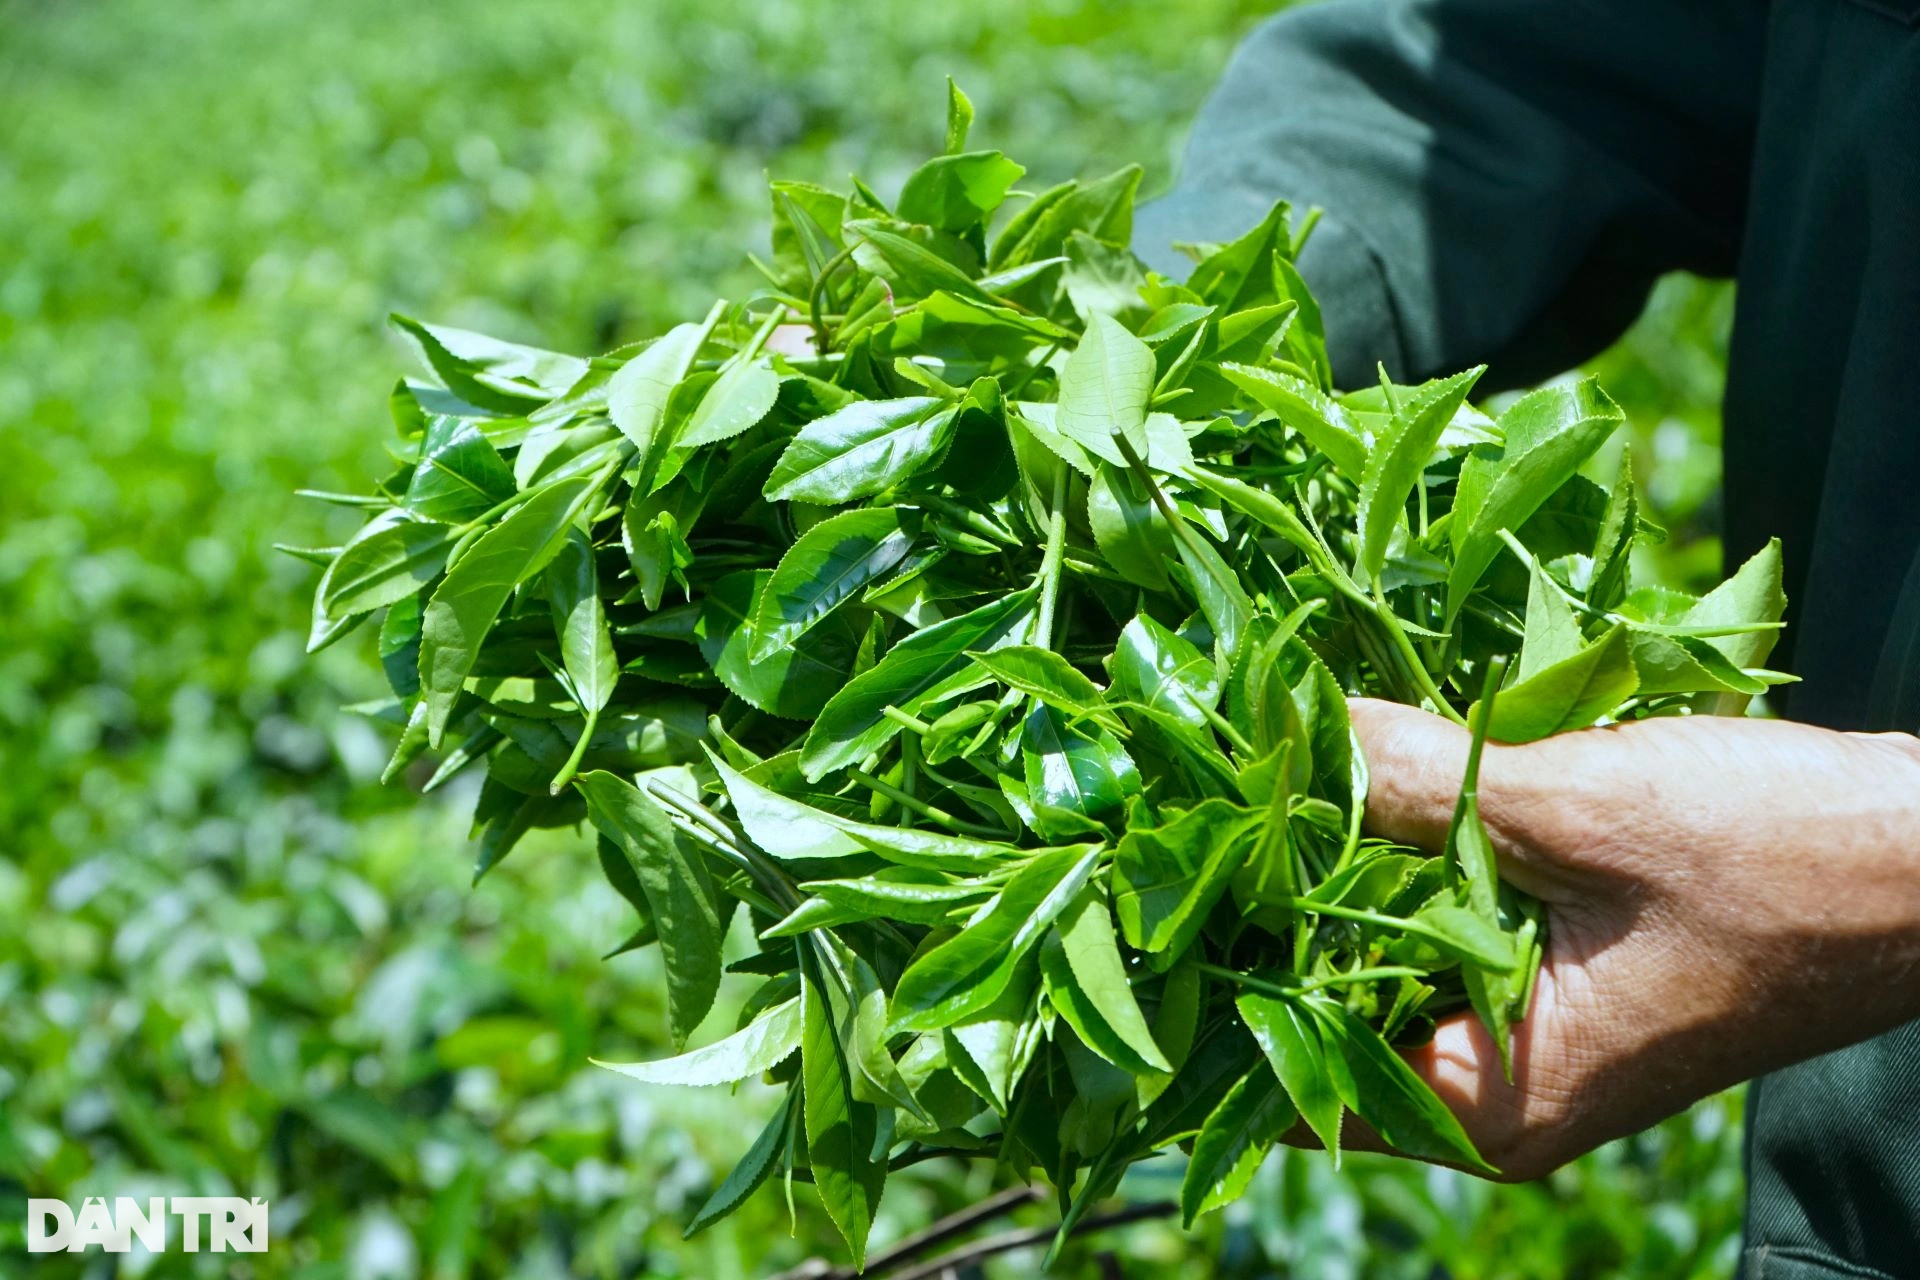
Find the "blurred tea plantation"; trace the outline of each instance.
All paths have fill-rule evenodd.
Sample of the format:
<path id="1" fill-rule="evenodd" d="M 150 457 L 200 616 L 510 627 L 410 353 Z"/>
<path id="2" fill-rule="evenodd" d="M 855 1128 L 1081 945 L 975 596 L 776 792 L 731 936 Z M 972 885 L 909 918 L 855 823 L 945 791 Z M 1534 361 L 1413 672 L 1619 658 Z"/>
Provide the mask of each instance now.
<path id="1" fill-rule="evenodd" d="M 981 0 L 940 6 L 869 0 L 582 0 L 562 8 L 483 0 L 452 4 L 0 0 L 0 1276 L 751 1277 L 834 1251 L 831 1228 L 802 1186 L 793 1229 L 777 1188 L 691 1243 L 680 1227 L 758 1131 L 763 1098 L 639 1087 L 586 1061 L 656 1055 L 664 1019 L 652 955 L 602 960 L 626 922 L 583 837 L 547 832 L 471 889 L 463 796 L 424 809 L 376 785 L 386 741 L 335 707 L 376 690 L 369 632 L 308 661 L 301 652 L 314 569 L 270 547 L 337 543 L 354 514 L 290 498 L 293 488 L 356 489 L 382 462 L 388 387 L 407 365 L 382 323 L 391 308 L 564 349 L 593 352 L 652 332 L 756 286 L 742 255 L 765 240 L 764 173 L 835 181 L 856 168 L 884 193 L 939 140 L 944 75 L 955 74 L 981 108 L 976 135 L 1031 165 L 1029 185 L 1138 160 L 1164 185 L 1179 134 L 1236 39 L 1271 6 L 1226 0 Z M 1157 1221 L 1096 1238 L 1070 1253 L 1062 1275 L 1147 1277 L 1667 1277 L 1730 1271 L 1739 1216 L 1738 1101 L 1728 1097 L 1530 1186 L 1506 1187 L 1360 1157 L 1335 1174 L 1320 1154 L 1270 1160 L 1248 1200 L 1188 1237 Z M 1716 573 L 1717 394 L 1729 298 L 1723 289 L 1670 280 L 1639 327 L 1598 364 L 1635 423 L 1636 467 L 1672 535 L 1658 568 L 1678 581 Z M 25 1257 L 24 1198 L 231 1193 L 272 1200 L 272 1253 Z M 895 1181 L 875 1246 L 985 1195 L 988 1184 L 930 1163 Z M 1177 1185 L 1177 1156 L 1129 1181 L 1127 1195 L 1150 1201 Z M 1030 1253 L 1006 1255 L 986 1275 L 1031 1275 Z"/>

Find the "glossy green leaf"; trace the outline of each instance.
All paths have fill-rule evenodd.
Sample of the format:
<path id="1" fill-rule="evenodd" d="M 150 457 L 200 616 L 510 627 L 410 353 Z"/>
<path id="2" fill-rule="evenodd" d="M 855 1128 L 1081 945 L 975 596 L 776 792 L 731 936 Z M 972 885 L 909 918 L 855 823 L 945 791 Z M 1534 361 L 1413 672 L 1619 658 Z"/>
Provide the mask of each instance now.
<path id="1" fill-rule="evenodd" d="M 1038 965 L 1025 960 L 1015 966 L 1003 991 L 990 1004 L 945 1028 L 941 1034 L 957 1074 L 999 1114 L 1006 1115 L 1016 1079 L 1036 1048 L 1032 1031 L 1038 1021 L 1033 1018 Z"/>
<path id="2" fill-rule="evenodd" d="M 1158 1045 L 1139 1006 L 1118 947 L 1114 926 L 1105 897 L 1091 888 L 1083 889 L 1063 912 L 1041 952 L 1042 971 L 1051 1001 L 1089 1047 L 1120 1068 L 1134 1074 L 1150 1071 L 1170 1073 L 1173 1069 Z"/>
<path id="3" fill-rule="evenodd" d="M 929 705 L 984 683 L 989 677 L 967 654 L 1027 642 L 1037 594 L 1030 589 L 1008 595 L 970 612 L 923 629 L 901 641 L 872 668 L 844 685 L 827 703 L 807 735 L 802 762 L 810 781 L 863 759 L 899 733 L 901 727 L 883 713 L 889 706 L 913 716 Z"/>
<path id="4" fill-rule="evenodd" d="M 1550 494 L 1572 477 L 1580 466 L 1625 420 L 1617 405 L 1589 378 L 1573 384 L 1548 386 L 1525 396 L 1502 415 L 1500 423 L 1504 444 L 1474 448 L 1462 466 L 1449 533 L 1455 561 L 1449 575 L 1445 618 L 1450 622 L 1501 549 L 1501 530 L 1518 530 Z"/>
<path id="5" fill-rule="evenodd" d="M 1178 555 L 1186 576 L 1186 583 L 1213 631 L 1218 657 L 1228 663 L 1240 649 L 1241 637 L 1254 616 L 1253 604 L 1235 571 L 1212 544 L 1189 527 L 1176 540 Z"/>
<path id="6" fill-rule="evenodd" d="M 1061 369 L 1058 406 L 1053 425 L 1091 454 L 1118 467 L 1126 464 L 1114 437 L 1125 437 L 1141 458 L 1149 454 L 1146 419 L 1156 375 L 1152 350 L 1108 315 L 1096 314 L 1090 320 L 1084 337 Z"/>
<path id="7" fill-rule="evenodd" d="M 670 1031 L 676 1048 L 682 1047 L 710 1009 L 720 981 L 722 928 L 703 856 L 688 847 L 658 804 L 629 782 L 607 771 L 584 773 L 575 780 L 593 825 L 620 848 L 646 895 L 659 935 L 666 975 Z"/>
<path id="8" fill-rule="evenodd" d="M 988 265 L 996 269 L 1060 255 L 1068 237 L 1078 230 L 1108 244 L 1123 245 L 1131 243 L 1134 197 L 1144 172 L 1138 165 L 1130 165 L 1089 183 L 1064 183 L 1040 194 L 1007 223 L 994 241 Z"/>
<path id="9" fill-rule="evenodd" d="M 1592 551 L 1593 566 L 1587 594 L 1589 602 L 1599 609 L 1612 609 L 1625 594 L 1629 578 L 1632 553 L 1639 525 L 1639 508 L 1632 477 L 1631 450 L 1622 450 L 1620 476 L 1612 489 Z"/>
<path id="10" fill-rule="evenodd" d="M 1408 498 L 1419 483 L 1442 434 L 1482 373 L 1485 366 L 1429 383 L 1414 392 L 1394 415 L 1368 455 L 1361 484 L 1357 520 L 1360 535 L 1359 566 L 1364 581 L 1377 577 L 1385 564 L 1387 548 L 1396 524 L 1404 517 Z"/>
<path id="11" fill-rule="evenodd" d="M 853 672 L 863 634 L 842 612 L 831 612 L 816 620 L 800 638 L 759 661 L 753 657 L 758 642 L 751 620 L 760 614 L 771 571 L 763 570 L 729 574 L 712 585 L 704 603 L 698 629 L 701 655 L 727 689 L 758 710 L 786 719 L 802 720 L 820 713 Z"/>
<path id="12" fill-rule="evenodd" d="M 817 503 L 843 503 L 874 496 L 938 459 L 952 435 L 955 407 L 938 397 L 921 396 L 887 401 L 859 401 L 804 426 L 779 459 L 765 486 L 769 500 L 800 500 Z"/>
<path id="13" fill-rule="evenodd" d="M 1142 951 L 1179 953 L 1192 943 L 1213 905 L 1224 892 L 1239 857 L 1245 856 L 1244 836 L 1263 815 L 1220 800 L 1208 800 L 1159 827 L 1129 829 L 1116 846 L 1112 874 L 1115 912 L 1129 944 Z"/>
<path id="14" fill-rule="evenodd" d="M 906 179 L 895 211 L 903 219 L 957 233 L 984 222 L 1004 200 L 1010 187 L 1025 173 L 1024 167 L 1010 160 L 997 151 L 980 151 L 941 155 L 928 161 Z"/>
<path id="15" fill-rule="evenodd" d="M 1099 855 L 1097 848 L 1069 847 L 1037 854 L 1009 879 L 1006 885 L 955 937 L 920 955 L 902 975 L 892 996 L 892 1032 L 929 1031 L 951 1026 L 989 1006 L 1005 989 L 1022 957 L 1036 944 L 1087 882 Z"/>
<path id="16" fill-rule="evenodd" d="M 569 528 L 598 488 L 595 477 L 583 476 L 555 483 L 539 491 L 481 536 L 449 570 L 429 601 L 423 615 L 420 669 L 422 688 L 428 704 L 430 740 L 438 747 L 455 702 L 486 638 L 513 589 L 541 573 L 566 542 Z"/>
<path id="17" fill-rule="evenodd" d="M 1327 1062 L 1328 1050 L 1313 1015 L 1300 1000 L 1244 991 L 1236 1000 L 1238 1010 L 1297 1112 L 1337 1161 L 1340 1150 L 1340 1122 L 1343 1106 Z"/>
<path id="18" fill-rule="evenodd" d="M 1263 1063 L 1252 1068 L 1221 1100 L 1196 1137 L 1181 1188 L 1182 1223 L 1189 1227 L 1201 1216 L 1236 1200 L 1245 1192 L 1267 1151 L 1300 1116 L 1268 1065 Z"/>
<path id="19" fill-rule="evenodd" d="M 1765 691 L 1770 681 L 1734 665 L 1724 652 L 1705 639 L 1684 635 L 1667 635 L 1634 629 L 1629 632 L 1632 660 L 1638 679 L 1638 692 L 1644 696 L 1679 693 L 1717 694 L 1740 703 Z"/>
<path id="20" fill-rule="evenodd" d="M 1215 663 L 1187 640 L 1143 613 L 1123 627 L 1111 661 L 1112 692 L 1115 696 L 1165 712 L 1198 729 L 1208 729 L 1210 722 L 1208 714 L 1219 702 L 1222 686 Z"/>
<path id="21" fill-rule="evenodd" d="M 409 599 L 440 574 L 452 544 L 445 526 L 407 519 L 396 511 L 379 515 L 347 542 L 322 577 L 316 589 L 313 623 L 307 650 L 314 653 L 342 633 L 343 624 L 364 613 Z"/>
<path id="22" fill-rule="evenodd" d="M 1288 744 L 1289 791 L 1304 795 L 1315 775 L 1337 770 L 1336 760 L 1319 760 L 1322 746 L 1337 754 L 1344 754 L 1344 706 L 1336 683 L 1328 692 L 1311 653 L 1297 639 L 1298 628 L 1311 613 L 1305 605 L 1284 620 L 1262 615 L 1254 620 L 1240 660 L 1235 666 L 1229 692 L 1230 713 L 1259 759 L 1271 759 L 1282 744 Z M 1324 725 L 1318 713 L 1324 708 L 1332 719 Z"/>
<path id="23" fill-rule="evenodd" d="M 966 143 L 974 118 L 974 107 L 969 97 L 960 89 L 950 75 L 947 79 L 948 100 L 944 152 L 950 155 L 957 154 L 965 150 Z"/>
<path id="24" fill-rule="evenodd" d="M 1617 625 L 1591 643 L 1552 665 L 1535 671 L 1499 693 L 1488 734 L 1495 741 L 1521 744 L 1586 726 L 1611 713 L 1640 687 L 1627 626 Z"/>
<path id="25" fill-rule="evenodd" d="M 572 690 L 583 710 L 594 716 L 609 703 L 619 674 L 619 663 L 613 647 L 599 585 L 594 551 L 586 535 L 576 527 L 569 530 L 567 538 L 546 570 L 545 582 L 563 662 Z"/>
<path id="26" fill-rule="evenodd" d="M 631 1063 L 606 1062 L 595 1059 L 595 1064 L 644 1083 L 695 1086 L 731 1084 L 769 1071 L 801 1046 L 801 1011 L 798 997 L 777 1006 L 746 1027 L 717 1042 L 668 1059 Z"/>
<path id="27" fill-rule="evenodd" d="M 1260 223 L 1232 242 L 1218 246 L 1197 264 L 1187 279 L 1186 288 L 1204 301 L 1232 311 L 1273 300 L 1272 260 L 1276 249 L 1287 250 L 1290 207 L 1284 200 L 1272 205 Z"/>
<path id="28" fill-rule="evenodd" d="M 979 902 L 993 891 L 979 883 L 952 883 L 945 875 L 918 868 L 889 868 L 869 876 L 848 879 L 808 881 L 800 888 L 862 918 L 883 919 L 933 926 L 944 925 L 955 911 Z"/>
<path id="29" fill-rule="evenodd" d="M 1308 997 L 1303 1002 L 1318 1028 L 1328 1061 L 1339 1066 L 1329 1074 L 1341 1100 L 1395 1149 L 1418 1158 L 1455 1164 L 1477 1172 L 1492 1174 L 1495 1170 L 1482 1159 L 1459 1122 L 1398 1053 L 1358 1016 L 1333 1001 Z"/>
<path id="30" fill-rule="evenodd" d="M 748 1151 L 698 1211 L 685 1230 L 685 1236 L 690 1238 L 731 1214 L 764 1183 L 778 1165 L 789 1146 L 794 1117 L 796 1092 L 791 1093 L 776 1111 Z"/>
<path id="31" fill-rule="evenodd" d="M 890 1120 L 896 1110 L 906 1112 L 910 1118 L 926 1121 L 931 1119 L 906 1084 L 888 1046 L 888 1000 L 877 973 L 866 959 L 829 931 L 815 932 L 808 941 L 828 984 L 828 996 L 839 1025 L 839 1038 L 851 1066 L 853 1094 L 858 1101 L 883 1109 Z"/>
<path id="32" fill-rule="evenodd" d="M 515 494 L 515 476 L 493 444 L 471 421 L 439 414 L 430 420 L 405 500 L 406 508 L 425 519 L 457 524 L 482 516 Z"/>
<path id="33" fill-rule="evenodd" d="M 1106 700 L 1106 692 L 1054 650 L 1027 645 L 1013 645 L 994 650 L 969 653 L 972 660 L 995 679 L 1009 688 L 1036 699 L 1076 719 L 1092 720 L 1112 728 L 1120 727 Z"/>
<path id="34" fill-rule="evenodd" d="M 1244 361 L 1258 361 L 1268 356 L 1275 345 L 1285 340 L 1302 309 L 1295 300 L 1288 300 L 1236 310 L 1220 317 L 1215 327 L 1214 339 L 1207 353 L 1209 359 L 1220 361 L 1222 365 Z"/>
<path id="35" fill-rule="evenodd" d="M 662 495 L 644 495 L 632 490 L 621 518 L 621 538 L 642 604 L 651 611 L 662 607 L 669 584 L 687 587 L 686 571 L 694 563 L 694 555 L 684 536 L 683 519 L 689 515 L 698 516 L 701 507 L 674 501 Z"/>
<path id="36" fill-rule="evenodd" d="M 1435 944 L 1454 958 L 1487 969 L 1500 972 L 1511 971 L 1517 960 L 1512 938 L 1482 916 L 1464 908 L 1443 903 L 1423 908 L 1407 922 L 1409 928 Z"/>
<path id="37" fill-rule="evenodd" d="M 1278 245 L 1272 261 L 1273 278 L 1272 285 L 1276 301 L 1297 303 L 1298 315 L 1286 334 L 1285 352 L 1298 364 L 1314 373 L 1321 387 L 1330 391 L 1333 385 L 1331 367 L 1326 348 L 1323 318 L 1316 300 L 1290 258 L 1290 249 L 1284 251 Z"/>
<path id="38" fill-rule="evenodd" d="M 1141 295 L 1146 269 L 1129 247 L 1104 243 L 1078 230 L 1067 237 L 1063 282 L 1072 309 L 1085 318 L 1103 314 L 1125 325 L 1143 321 L 1149 310 Z"/>
<path id="39" fill-rule="evenodd" d="M 780 859 L 826 859 L 850 856 L 864 851 L 864 846 L 847 834 L 835 816 L 779 793 L 743 775 L 708 748 L 707 759 L 719 775 L 737 819 L 752 841 L 768 854 Z"/>
<path id="40" fill-rule="evenodd" d="M 1128 799 L 1142 790 L 1137 767 L 1110 732 L 1095 725 L 1088 731 L 1071 726 L 1061 711 L 1042 701 L 1035 704 L 1022 725 L 1021 750 L 1027 796 L 1037 810 L 1059 810 L 1097 822 L 1117 816 Z M 1039 822 L 1040 834 L 1057 838 L 1073 835 L 1077 828 L 1053 830 L 1043 815 Z"/>
<path id="41" fill-rule="evenodd" d="M 902 512 L 894 507 L 845 511 L 809 528 L 786 551 L 765 587 L 757 592 L 751 661 L 763 662 L 792 645 L 834 610 L 900 566 L 914 546 L 914 535 L 902 524 Z"/>
<path id="42" fill-rule="evenodd" d="M 608 383 L 608 413 L 616 427 L 638 450 L 636 472 L 648 482 L 674 440 L 668 439 L 668 402 L 675 389 L 687 375 L 721 311 L 718 304 L 704 322 L 681 324 L 646 347 L 619 369 Z"/>
<path id="43" fill-rule="evenodd" d="M 589 363 L 572 356 L 506 342 L 468 330 L 424 323 L 396 313 L 390 317 L 393 326 L 417 348 L 448 389 L 466 403 L 495 413 L 520 414 L 564 392 L 585 374 Z"/>
<path id="44" fill-rule="evenodd" d="M 1543 671 L 1579 654 L 1584 646 L 1580 624 L 1565 596 L 1536 559 L 1529 562 L 1531 577 L 1526 607 L 1524 637 L 1514 677 L 1516 683 L 1524 682 Z"/>
<path id="45" fill-rule="evenodd" d="M 821 1202 L 851 1251 L 856 1269 L 863 1264 L 867 1239 L 884 1185 L 886 1173 L 884 1159 L 876 1159 L 873 1152 L 876 1122 L 875 1107 L 854 1097 L 853 1075 L 825 992 L 816 977 L 809 975 L 802 985 L 802 1072 L 808 1161 Z"/>
<path id="46" fill-rule="evenodd" d="M 1757 668 L 1765 661 L 1777 639 L 1777 632 L 1763 624 L 1775 624 L 1784 616 L 1786 600 L 1783 588 L 1784 564 L 1780 542 L 1776 538 L 1751 556 L 1730 579 L 1714 588 L 1687 611 L 1681 623 L 1702 628 L 1756 626 L 1752 631 L 1708 638 L 1706 643 L 1721 653 L 1731 665 L 1742 670 Z M 1714 710 L 1721 714 L 1740 714 L 1745 708 L 1746 691 L 1737 690 L 1734 697 L 1722 698 Z"/>
<path id="47" fill-rule="evenodd" d="M 842 231 L 848 208 L 848 197 L 808 183 L 792 181 L 776 181 L 770 184 L 772 220 L 771 236 L 774 270 L 782 287 L 803 294 L 842 247 Z"/>
<path id="48" fill-rule="evenodd" d="M 1012 846 L 934 831 L 886 827 L 847 819 L 782 795 L 736 771 L 718 756 L 709 753 L 708 760 L 720 776 L 740 822 L 756 845 L 773 856 L 785 860 L 830 859 L 870 852 L 903 866 L 964 873 L 984 871 L 1020 852 Z"/>
<path id="49" fill-rule="evenodd" d="M 530 432 L 522 442 L 513 461 L 514 482 L 523 490 L 530 490 L 550 481 L 597 468 L 617 449 L 625 445 L 623 437 L 608 423 L 593 422 L 563 427 L 555 425 Z"/>
<path id="50" fill-rule="evenodd" d="M 1227 362 L 1220 367 L 1220 373 L 1260 408 L 1274 415 L 1280 422 L 1303 437 L 1309 445 L 1325 454 L 1340 473 L 1357 482 L 1363 478 L 1366 471 L 1369 445 L 1360 428 L 1341 404 L 1312 384 L 1282 371 Z"/>
<path id="51" fill-rule="evenodd" d="M 1186 473 L 1188 477 L 1241 513 L 1249 517 L 1311 557 L 1319 556 L 1321 548 L 1306 524 L 1284 501 L 1267 491 L 1230 476 L 1216 473 L 1204 468 L 1193 468 Z"/>
<path id="52" fill-rule="evenodd" d="M 774 407 L 780 390 L 781 379 L 763 359 L 738 361 L 724 370 L 704 394 L 675 443 L 681 448 L 695 448 L 721 443 L 745 432 L 761 422 Z"/>
<path id="53" fill-rule="evenodd" d="M 393 603 L 382 620 L 378 643 L 380 663 L 394 694 L 402 698 L 410 698 L 419 691 L 418 657 L 423 604 L 416 593 Z"/>
<path id="54" fill-rule="evenodd" d="M 1141 488 L 1139 480 L 1125 469 L 1101 462 L 1093 477 L 1088 496 L 1088 518 L 1095 542 L 1108 564 L 1127 580 L 1148 590 L 1165 591 L 1171 588 L 1166 565 L 1176 555 L 1172 531 Z"/>
<path id="55" fill-rule="evenodd" d="M 971 300 L 990 304 L 995 300 L 974 282 L 969 273 L 909 235 L 901 234 L 908 224 L 879 219 L 868 219 L 847 223 L 848 233 L 856 237 L 855 260 L 864 268 L 888 279 L 896 296 L 902 300 L 921 299 L 944 290 Z M 956 247 L 962 243 L 948 236 L 948 245 Z"/>

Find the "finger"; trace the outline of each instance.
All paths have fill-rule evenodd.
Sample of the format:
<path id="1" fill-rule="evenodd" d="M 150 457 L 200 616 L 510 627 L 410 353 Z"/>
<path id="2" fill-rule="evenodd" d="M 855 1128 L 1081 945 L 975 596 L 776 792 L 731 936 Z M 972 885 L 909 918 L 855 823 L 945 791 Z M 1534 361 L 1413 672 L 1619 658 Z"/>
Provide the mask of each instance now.
<path id="1" fill-rule="evenodd" d="M 1350 699 L 1350 718 L 1369 767 L 1370 783 L 1363 826 L 1371 834 L 1437 854 L 1443 850 L 1464 777 L 1471 739 L 1467 730 L 1436 714 L 1395 703 L 1371 699 Z M 1555 762 L 1541 758 L 1542 744 L 1511 746 L 1487 743 L 1479 775 L 1479 812 L 1499 862 L 1501 874 L 1528 892 L 1554 902 L 1568 899 L 1569 851 L 1578 845 L 1560 837 L 1584 837 L 1585 826 L 1561 821 L 1571 809 L 1559 801 L 1578 773 L 1554 775 Z"/>
<path id="2" fill-rule="evenodd" d="M 1365 817 L 1367 831 L 1387 839 L 1437 853 L 1443 846 L 1465 768 L 1470 740 L 1467 732 L 1441 716 L 1401 704 L 1358 697 L 1349 701 L 1350 718 L 1371 774 Z"/>

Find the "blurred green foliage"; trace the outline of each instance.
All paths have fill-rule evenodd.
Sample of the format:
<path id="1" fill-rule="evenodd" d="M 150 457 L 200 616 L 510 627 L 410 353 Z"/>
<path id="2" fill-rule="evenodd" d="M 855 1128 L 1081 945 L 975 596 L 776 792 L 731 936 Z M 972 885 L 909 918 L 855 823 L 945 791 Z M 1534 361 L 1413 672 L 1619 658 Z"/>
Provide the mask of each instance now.
<path id="1" fill-rule="evenodd" d="M 586 1062 L 657 1053 L 664 1015 L 651 956 L 599 961 L 625 923 L 583 837 L 547 834 L 469 891 L 462 796 L 423 809 L 374 784 L 386 747 L 373 729 L 331 710 L 375 688 L 367 635 L 309 662 L 301 653 L 311 569 L 269 547 L 337 542 L 352 515 L 284 498 L 293 487 L 354 488 L 377 464 L 388 433 L 384 391 L 404 363 L 381 323 L 390 307 L 568 350 L 602 350 L 755 287 L 742 253 L 765 238 L 763 173 L 834 181 L 856 168 L 885 190 L 938 141 L 943 74 L 955 74 L 980 106 L 979 136 L 1034 165 L 1034 184 L 1141 160 L 1164 183 L 1176 137 L 1236 38 L 1268 7 L 1231 0 L 984 0 L 940 7 L 871 0 L 586 0 L 562 9 L 509 3 L 272 5 L 111 0 L 50 6 L 0 0 L 0 797 L 0 1275 L 23 1273 L 24 1197 L 240 1193 L 273 1200 L 272 1254 L 34 1258 L 32 1275 L 746 1276 L 832 1250 L 830 1229 L 802 1187 L 792 1236 L 778 1191 L 691 1244 L 678 1228 L 759 1129 L 764 1098 L 637 1087 Z M 1190 1239 L 1159 1222 L 1126 1229 L 1070 1257 L 1063 1274 L 1101 1274 L 1091 1248 L 1114 1251 L 1128 1276 L 1693 1276 L 1729 1270 L 1739 1212 L 1737 1099 L 1721 1098 L 1535 1184 L 1512 1188 L 1357 1156 L 1338 1174 L 1313 1153 L 1270 1160 L 1249 1198 Z M 1635 421 L 1636 471 L 1674 535 L 1655 568 L 1679 582 L 1717 574 L 1718 394 L 1729 298 L 1723 288 L 1668 281 L 1639 327 L 1597 366 Z M 987 1185 L 930 1163 L 895 1182 L 875 1244 L 984 1195 Z M 1141 1169 L 1125 1191 L 1151 1199 L 1178 1181 L 1172 1160 Z M 1013 1254 L 993 1274 L 1028 1274 L 1034 1257 Z"/>

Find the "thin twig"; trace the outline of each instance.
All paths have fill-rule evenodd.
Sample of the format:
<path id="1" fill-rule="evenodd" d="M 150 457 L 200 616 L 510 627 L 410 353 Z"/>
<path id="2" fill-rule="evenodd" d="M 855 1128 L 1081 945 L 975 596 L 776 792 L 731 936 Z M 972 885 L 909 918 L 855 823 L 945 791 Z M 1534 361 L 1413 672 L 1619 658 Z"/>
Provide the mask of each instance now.
<path id="1" fill-rule="evenodd" d="M 1046 1244 L 1059 1228 L 1050 1226 L 1010 1230 L 987 1237 L 920 1263 L 916 1261 L 929 1252 L 983 1223 L 1045 1199 L 1045 1190 L 1037 1185 L 1011 1188 L 938 1221 L 928 1228 L 869 1258 L 864 1271 L 833 1266 L 817 1256 L 775 1276 L 771 1280 L 875 1280 L 890 1274 L 893 1280 L 933 1280 L 1003 1252 Z M 1105 1229 L 1172 1215 L 1178 1207 L 1169 1201 L 1136 1204 L 1083 1221 L 1068 1234 L 1076 1237 Z"/>
<path id="2" fill-rule="evenodd" d="M 1044 1198 L 1045 1188 L 1034 1185 L 1010 1188 L 937 1221 L 926 1229 L 871 1257 L 868 1261 L 866 1275 L 876 1276 L 889 1269 L 914 1261 L 916 1257 L 927 1254 L 977 1226 Z"/>
<path id="3" fill-rule="evenodd" d="M 894 1274 L 891 1280 L 931 1280 L 998 1254 L 1018 1249 L 1043 1245 L 1053 1237 L 1057 1227 L 1038 1227 L 1006 1232 L 986 1238 L 912 1268 Z M 1129 1206 L 1123 1209 L 1084 1220 L 1070 1234 L 1075 1237 L 1140 1221 L 1172 1216 L 1178 1207 L 1170 1202 L 1160 1201 Z"/>
<path id="4" fill-rule="evenodd" d="M 927 1228 L 870 1257 L 863 1272 L 849 1267 L 836 1267 L 818 1258 L 811 1258 L 791 1269 L 776 1276 L 772 1280 L 852 1280 L 856 1276 L 872 1278 L 889 1269 L 909 1263 L 979 1225 L 1042 1199 L 1045 1193 L 1043 1188 L 1033 1185 L 1010 1188 L 937 1221 Z"/>

